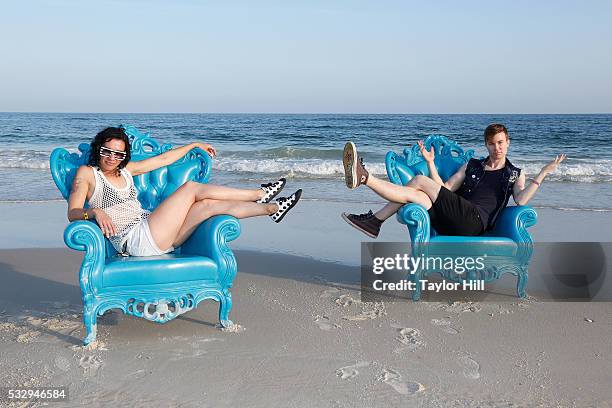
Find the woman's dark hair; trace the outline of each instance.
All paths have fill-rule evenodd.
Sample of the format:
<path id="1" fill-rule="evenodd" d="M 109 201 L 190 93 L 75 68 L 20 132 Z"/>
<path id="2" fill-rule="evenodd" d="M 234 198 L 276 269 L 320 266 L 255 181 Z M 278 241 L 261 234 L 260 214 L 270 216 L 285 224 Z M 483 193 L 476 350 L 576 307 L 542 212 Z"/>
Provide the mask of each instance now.
<path id="1" fill-rule="evenodd" d="M 121 140 L 124 142 L 126 155 L 124 159 L 118 164 L 118 169 L 124 168 L 131 159 L 130 144 L 129 139 L 123 129 L 118 127 L 108 127 L 97 134 L 91 143 L 90 155 L 88 164 L 91 166 L 98 167 L 100 159 L 100 149 L 105 142 L 115 139 Z"/>

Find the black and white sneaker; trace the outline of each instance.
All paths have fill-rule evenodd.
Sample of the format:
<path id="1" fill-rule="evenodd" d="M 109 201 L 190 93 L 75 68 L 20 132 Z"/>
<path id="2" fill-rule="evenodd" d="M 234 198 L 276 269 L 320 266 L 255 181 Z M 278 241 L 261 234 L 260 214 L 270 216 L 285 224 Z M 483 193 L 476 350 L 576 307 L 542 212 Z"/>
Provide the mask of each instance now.
<path id="1" fill-rule="evenodd" d="M 281 192 L 284 187 L 286 183 L 286 179 L 281 177 L 278 181 L 271 183 L 261 184 L 261 188 L 266 194 L 260 199 L 255 202 L 257 203 L 268 203 Z"/>
<path id="2" fill-rule="evenodd" d="M 300 189 L 288 197 L 282 197 L 277 199 L 276 202 L 279 208 L 274 214 L 269 215 L 274 222 L 279 223 L 283 219 L 290 209 L 296 205 L 300 198 L 302 193 L 302 189 Z"/>

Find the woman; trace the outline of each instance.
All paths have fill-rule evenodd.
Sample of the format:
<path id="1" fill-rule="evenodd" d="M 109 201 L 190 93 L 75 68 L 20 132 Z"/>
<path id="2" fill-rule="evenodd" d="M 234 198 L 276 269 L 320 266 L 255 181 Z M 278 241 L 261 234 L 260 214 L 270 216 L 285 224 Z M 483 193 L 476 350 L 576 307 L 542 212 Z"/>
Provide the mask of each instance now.
<path id="1" fill-rule="evenodd" d="M 207 152 L 211 157 L 215 157 L 216 151 L 211 145 L 197 142 L 173 149 L 157 156 L 136 162 L 131 162 L 129 138 L 121 128 L 110 127 L 97 134 L 91 144 L 89 166 L 80 166 L 74 179 L 68 203 L 68 217 L 69 221 L 95 219 L 102 231 L 120 254 L 136 256 L 147 256 L 164 254 L 183 244 L 200 223 L 214 215 L 225 214 L 240 218 L 268 215 L 277 223 L 281 221 L 290 209 L 296 205 L 302 194 L 301 188 L 288 197 L 271 201 L 284 187 L 285 179 L 263 185 L 257 190 L 238 189 L 189 181 L 184 184 L 159 204 L 153 213 L 143 209 L 138 200 L 132 177 L 172 164 L 197 147 Z M 83 208 L 86 200 L 90 204 L 88 209 Z"/>

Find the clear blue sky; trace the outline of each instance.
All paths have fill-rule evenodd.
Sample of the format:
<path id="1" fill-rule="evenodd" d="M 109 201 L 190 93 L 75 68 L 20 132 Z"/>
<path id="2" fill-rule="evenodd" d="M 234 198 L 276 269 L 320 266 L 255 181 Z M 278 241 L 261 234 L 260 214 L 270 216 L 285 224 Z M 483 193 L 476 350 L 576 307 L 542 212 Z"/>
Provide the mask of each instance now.
<path id="1" fill-rule="evenodd" d="M 222 112 L 389 113 L 612 113 L 612 2 L 608 1 L 314 1 L 255 1 L 251 2 L 163 1 L 27 1 L 3 2 L 0 15 L 0 111 L 93 112 Z"/>

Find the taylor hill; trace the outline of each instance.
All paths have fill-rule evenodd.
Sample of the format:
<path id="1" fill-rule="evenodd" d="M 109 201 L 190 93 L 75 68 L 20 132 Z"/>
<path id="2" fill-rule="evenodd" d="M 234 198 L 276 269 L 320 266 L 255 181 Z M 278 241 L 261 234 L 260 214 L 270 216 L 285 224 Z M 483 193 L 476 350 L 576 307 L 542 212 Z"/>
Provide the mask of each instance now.
<path id="1" fill-rule="evenodd" d="M 467 280 L 460 283 L 443 280 L 440 282 L 430 282 L 427 280 L 421 280 L 421 289 L 423 290 L 439 292 L 444 290 L 445 291 L 450 291 L 462 289 L 462 290 L 479 291 L 484 291 L 484 280 Z"/>

